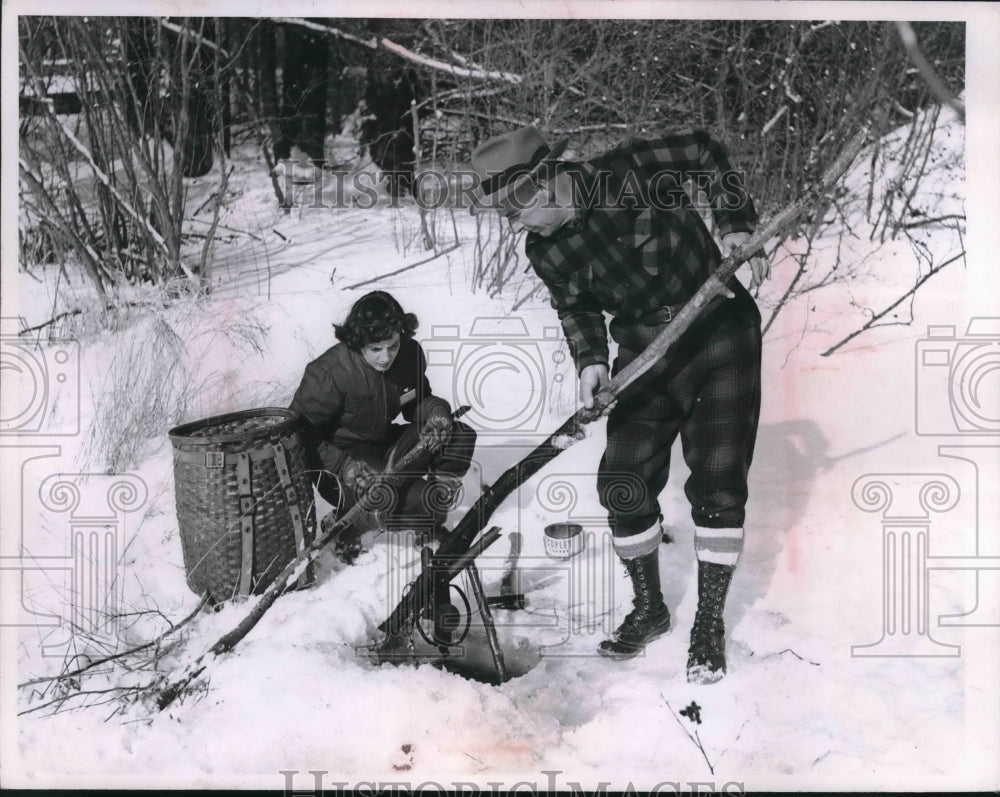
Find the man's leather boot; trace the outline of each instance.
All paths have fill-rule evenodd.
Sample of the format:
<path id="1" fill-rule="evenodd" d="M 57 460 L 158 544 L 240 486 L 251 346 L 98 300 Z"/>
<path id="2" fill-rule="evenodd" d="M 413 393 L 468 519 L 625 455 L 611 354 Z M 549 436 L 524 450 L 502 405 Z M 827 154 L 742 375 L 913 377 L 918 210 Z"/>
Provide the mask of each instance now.
<path id="1" fill-rule="evenodd" d="M 723 617 L 727 593 L 735 567 L 698 560 L 698 606 L 691 633 L 687 669 L 687 679 L 690 683 L 701 684 L 714 683 L 722 679 L 726 672 L 725 647 L 725 633 Z"/>
<path id="2" fill-rule="evenodd" d="M 637 558 L 622 560 L 631 580 L 634 594 L 632 610 L 610 639 L 600 643 L 598 651 L 601 656 L 617 660 L 629 659 L 641 654 L 647 643 L 663 635 L 669 630 L 670 616 L 661 593 L 658 559 L 658 548 Z"/>

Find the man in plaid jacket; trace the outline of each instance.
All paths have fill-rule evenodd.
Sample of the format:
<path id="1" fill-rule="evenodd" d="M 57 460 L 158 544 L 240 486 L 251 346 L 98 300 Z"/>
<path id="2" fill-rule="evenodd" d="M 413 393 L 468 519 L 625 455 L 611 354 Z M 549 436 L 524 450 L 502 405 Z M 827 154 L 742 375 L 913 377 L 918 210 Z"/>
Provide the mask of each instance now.
<path id="1" fill-rule="evenodd" d="M 611 315 L 610 334 L 618 345 L 613 374 L 633 360 L 664 328 L 721 262 L 720 250 L 684 185 L 705 197 L 726 252 L 748 239 L 757 221 L 755 209 L 721 142 L 707 131 L 692 130 L 624 144 L 585 162 L 558 162 L 565 140 L 549 148 L 535 128 L 527 127 L 488 140 L 474 150 L 471 162 L 481 181 L 476 210 L 494 208 L 516 228 L 527 229 L 526 252 L 534 270 L 547 285 L 579 371 L 582 402 L 590 409 L 597 393 L 609 383 L 609 354 L 605 313 Z M 661 361 L 608 408 L 607 446 L 598 470 L 598 492 L 609 519 L 616 551 L 624 563 L 634 590 L 633 608 L 611 639 L 601 642 L 599 653 L 614 660 L 632 658 L 669 629 L 671 619 L 660 589 L 658 550 L 663 534 L 657 498 L 667 483 L 671 446 L 679 433 L 690 476 L 684 487 L 695 525 L 695 548 L 698 561 L 699 603 L 691 634 L 687 671 L 690 682 L 711 683 L 725 675 L 724 603 L 742 546 L 747 484 L 759 417 L 761 340 L 760 315 L 750 293 L 733 277 L 726 294 L 711 302 Z M 760 254 L 750 259 L 754 287 L 770 276 L 767 261 Z M 621 489 L 624 483 L 633 484 L 637 475 L 646 489 L 637 492 Z"/>

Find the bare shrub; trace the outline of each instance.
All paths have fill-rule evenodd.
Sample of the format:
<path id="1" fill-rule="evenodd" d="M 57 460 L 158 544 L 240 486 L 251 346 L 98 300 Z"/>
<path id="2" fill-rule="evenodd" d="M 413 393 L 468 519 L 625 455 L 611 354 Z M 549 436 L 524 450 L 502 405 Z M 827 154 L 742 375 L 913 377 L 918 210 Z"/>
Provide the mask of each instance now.
<path id="1" fill-rule="evenodd" d="M 228 143 L 228 83 L 232 65 L 208 34 L 219 26 L 207 17 L 178 26 L 167 21 L 141 17 L 21 17 L 18 24 L 22 95 L 31 100 L 31 112 L 22 117 L 19 128 L 19 160 L 22 227 L 29 242 L 35 230 L 44 230 L 62 262 L 72 253 L 102 295 L 121 282 L 164 282 L 180 275 L 199 288 L 216 225 L 212 225 L 199 254 L 185 251 L 182 227 L 187 211 L 187 177 L 209 174 L 215 148 L 223 157 L 213 219 L 226 198 L 225 148 Z M 52 99 L 66 95 L 78 97 L 78 113 L 68 114 Z"/>
<path id="2" fill-rule="evenodd" d="M 233 369 L 247 364 L 247 357 L 264 355 L 268 333 L 261 323 L 249 315 L 235 314 L 216 320 L 203 300 L 175 312 L 170 320 L 161 312 L 134 327 L 132 333 L 121 337 L 128 342 L 114 356 L 96 393 L 95 412 L 86 454 L 88 463 L 99 464 L 109 472 L 122 472 L 138 464 L 144 446 L 150 438 L 162 437 L 167 429 L 188 419 L 192 414 L 205 415 L 231 410 L 233 402 L 252 403 L 278 394 L 278 387 L 271 380 L 260 380 L 252 392 L 238 382 Z"/>
<path id="3" fill-rule="evenodd" d="M 438 164 L 468 164 L 470 149 L 482 140 L 521 125 L 536 124 L 549 139 L 569 136 L 575 157 L 585 158 L 630 137 L 643 138 L 686 126 L 715 130 L 727 143 L 763 218 L 797 198 L 861 124 L 869 124 L 875 139 L 921 116 L 937 99 L 911 64 L 895 26 L 879 22 L 731 20 L 477 20 L 428 20 L 406 32 L 398 29 L 392 34 L 411 48 L 455 65 L 454 75 L 426 67 L 433 93 L 420 102 L 432 112 L 424 114 L 422 150 L 432 147 Z M 964 79 L 964 32 L 962 23 L 917 23 L 912 27 L 927 60 L 933 62 L 942 82 L 959 91 Z M 900 176 L 900 194 L 880 207 L 886 218 L 877 226 L 880 240 L 906 222 L 908 197 L 920 191 L 933 141 L 915 125 Z M 486 224 L 478 224 L 473 284 L 492 293 L 511 279 L 511 241 Z M 519 292 L 518 302 L 543 290 L 533 286 Z"/>
<path id="4" fill-rule="evenodd" d="M 122 472 L 138 462 L 140 452 L 147 439 L 163 431 L 164 426 L 185 415 L 188 396 L 188 371 L 185 361 L 186 347 L 184 342 L 161 316 L 155 316 L 143 327 L 137 328 L 134 334 L 123 336 L 125 347 L 119 350 L 110 364 L 96 407 L 95 419 L 92 426 L 88 456 L 91 462 L 103 462 L 108 472 Z"/>

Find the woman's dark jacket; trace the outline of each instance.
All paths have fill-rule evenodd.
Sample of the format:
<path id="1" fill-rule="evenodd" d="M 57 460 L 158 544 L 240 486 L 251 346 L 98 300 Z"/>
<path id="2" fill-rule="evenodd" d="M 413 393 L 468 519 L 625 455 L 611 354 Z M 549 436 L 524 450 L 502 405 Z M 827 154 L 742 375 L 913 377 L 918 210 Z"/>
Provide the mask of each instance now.
<path id="1" fill-rule="evenodd" d="M 413 422 L 419 408 L 419 418 L 426 418 L 433 414 L 450 412 L 450 405 L 443 399 L 433 395 L 426 374 L 426 357 L 420 345 L 412 339 L 403 338 L 396 358 L 386 373 L 380 372 L 368 365 L 360 352 L 353 351 L 343 343 L 336 344 L 307 365 L 301 382 L 289 407 L 302 416 L 302 432 L 307 448 L 318 461 L 313 464 L 338 475 L 351 449 L 361 444 L 390 444 L 395 438 L 392 421 L 401 412 L 406 422 Z"/>

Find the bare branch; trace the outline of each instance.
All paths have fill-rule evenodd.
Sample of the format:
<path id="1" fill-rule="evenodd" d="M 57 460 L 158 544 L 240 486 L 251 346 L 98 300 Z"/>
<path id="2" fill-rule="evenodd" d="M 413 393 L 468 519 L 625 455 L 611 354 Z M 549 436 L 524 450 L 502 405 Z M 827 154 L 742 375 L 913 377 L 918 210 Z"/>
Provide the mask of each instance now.
<path id="1" fill-rule="evenodd" d="M 939 265 L 933 268 L 916 282 L 910 289 L 888 307 L 876 314 L 860 328 L 820 354 L 825 357 L 831 355 L 850 341 L 877 325 L 878 321 L 883 318 L 908 298 L 914 295 L 921 286 L 934 275 L 952 263 L 964 257 L 967 252 L 963 251 Z"/>
<path id="2" fill-rule="evenodd" d="M 170 628 L 152 640 L 135 647 L 93 661 L 84 666 L 69 672 L 65 672 L 58 675 L 38 678 L 18 684 L 18 688 L 24 688 L 30 686 L 74 677 L 82 674 L 93 668 L 151 648 L 161 643 L 164 639 L 182 628 L 194 619 L 207 603 L 208 599 L 207 594 L 201 600 L 194 610 L 177 624 L 170 624 Z"/>
<path id="3" fill-rule="evenodd" d="M 206 38 L 199 32 L 197 33 L 186 27 L 182 27 L 170 22 L 165 18 L 158 18 L 158 24 L 164 28 L 180 35 L 190 37 L 199 45 L 212 49 L 224 57 L 229 58 L 230 54 L 224 49 L 214 42 Z"/>
<path id="4" fill-rule="evenodd" d="M 373 50 L 382 48 L 414 63 L 458 77 L 501 81 L 517 85 L 522 82 L 522 77 L 512 73 L 463 67 L 451 64 L 416 53 L 384 37 L 373 37 L 369 39 L 363 39 L 331 26 L 323 25 L 299 18 L 274 17 L 273 21 L 285 24 L 298 26 L 346 40 Z"/>

